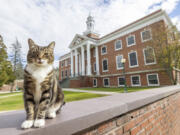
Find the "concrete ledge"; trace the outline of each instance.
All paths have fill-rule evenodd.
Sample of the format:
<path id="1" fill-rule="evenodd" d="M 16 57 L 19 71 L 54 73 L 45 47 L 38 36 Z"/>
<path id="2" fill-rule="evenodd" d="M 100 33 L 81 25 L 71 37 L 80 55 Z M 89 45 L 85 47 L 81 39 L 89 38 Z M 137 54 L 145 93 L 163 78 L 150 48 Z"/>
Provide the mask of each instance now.
<path id="1" fill-rule="evenodd" d="M 55 119 L 51 120 L 46 120 L 46 125 L 44 128 L 24 130 L 21 130 L 20 127 L 25 118 L 25 111 L 16 111 L 1 113 L 0 116 L 0 135 L 11 135 L 9 134 L 17 135 L 21 134 L 22 135 L 50 135 L 48 134 L 54 135 L 58 134 L 63 135 L 70 135 L 78 132 L 98 124 L 108 120 L 119 116 L 133 110 L 154 102 L 161 99 L 176 93 L 180 91 L 180 86 L 171 86 L 167 87 L 159 88 L 148 90 L 131 93 L 116 94 L 111 96 L 80 101 L 71 102 L 66 104 L 63 108 L 61 113 Z"/>

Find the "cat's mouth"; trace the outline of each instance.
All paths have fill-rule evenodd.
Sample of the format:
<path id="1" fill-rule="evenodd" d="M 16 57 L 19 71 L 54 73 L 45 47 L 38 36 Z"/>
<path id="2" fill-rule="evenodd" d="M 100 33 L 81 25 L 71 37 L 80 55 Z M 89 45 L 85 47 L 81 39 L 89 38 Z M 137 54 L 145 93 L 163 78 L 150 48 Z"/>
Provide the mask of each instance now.
<path id="1" fill-rule="evenodd" d="M 48 62 L 46 60 L 38 59 L 36 62 L 37 65 L 44 65 Z"/>

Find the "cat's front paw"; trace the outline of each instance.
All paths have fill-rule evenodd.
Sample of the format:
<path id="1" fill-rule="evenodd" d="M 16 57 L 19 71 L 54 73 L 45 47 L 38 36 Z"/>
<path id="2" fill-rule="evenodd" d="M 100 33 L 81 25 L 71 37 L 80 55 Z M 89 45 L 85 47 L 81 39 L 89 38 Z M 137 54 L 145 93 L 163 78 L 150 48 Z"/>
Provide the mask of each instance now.
<path id="1" fill-rule="evenodd" d="M 52 113 L 48 113 L 47 116 L 49 119 L 52 119 L 56 117 L 56 112 L 50 112 Z"/>
<path id="2" fill-rule="evenodd" d="M 34 127 L 39 128 L 39 127 L 43 127 L 45 124 L 45 120 L 43 119 L 37 119 L 39 120 L 35 120 L 34 125 Z"/>
<path id="3" fill-rule="evenodd" d="M 22 123 L 21 128 L 23 129 L 27 129 L 32 127 L 33 125 L 33 120 L 26 120 Z"/>

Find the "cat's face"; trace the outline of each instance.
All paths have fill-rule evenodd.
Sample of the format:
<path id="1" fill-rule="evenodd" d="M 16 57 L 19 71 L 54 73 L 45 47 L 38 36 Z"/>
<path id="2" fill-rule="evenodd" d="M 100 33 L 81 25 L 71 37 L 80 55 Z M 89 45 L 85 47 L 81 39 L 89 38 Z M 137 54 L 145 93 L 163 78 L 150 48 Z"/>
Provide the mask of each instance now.
<path id="1" fill-rule="evenodd" d="M 51 42 L 49 45 L 44 47 L 36 45 L 33 41 L 32 39 L 28 39 L 29 49 L 27 57 L 27 62 L 30 64 L 35 64 L 37 66 L 45 66 L 51 64 L 53 64 L 54 59 L 54 55 L 53 51 L 54 51 L 55 42 Z"/>

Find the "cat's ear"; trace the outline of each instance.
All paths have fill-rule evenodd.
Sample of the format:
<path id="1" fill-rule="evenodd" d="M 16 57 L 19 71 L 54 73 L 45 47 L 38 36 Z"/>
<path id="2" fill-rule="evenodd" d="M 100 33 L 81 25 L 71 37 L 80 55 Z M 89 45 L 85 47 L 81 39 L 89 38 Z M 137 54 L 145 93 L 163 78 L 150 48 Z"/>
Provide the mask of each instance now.
<path id="1" fill-rule="evenodd" d="M 33 40 L 32 39 L 28 39 L 29 50 L 30 49 L 35 48 L 36 45 L 35 44 Z"/>
<path id="2" fill-rule="evenodd" d="M 54 41 L 52 42 L 48 45 L 48 49 L 52 50 L 53 51 L 55 46 L 55 42 Z"/>

